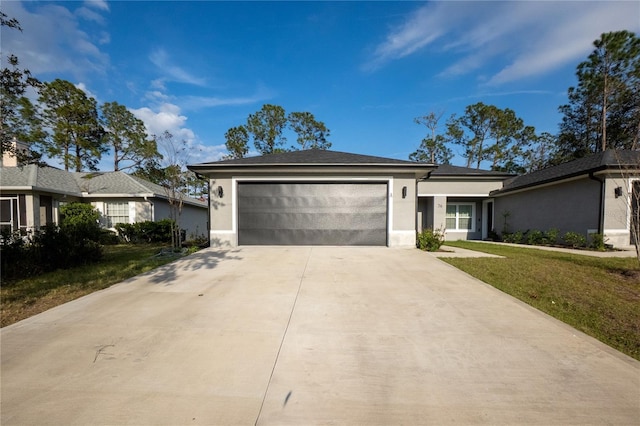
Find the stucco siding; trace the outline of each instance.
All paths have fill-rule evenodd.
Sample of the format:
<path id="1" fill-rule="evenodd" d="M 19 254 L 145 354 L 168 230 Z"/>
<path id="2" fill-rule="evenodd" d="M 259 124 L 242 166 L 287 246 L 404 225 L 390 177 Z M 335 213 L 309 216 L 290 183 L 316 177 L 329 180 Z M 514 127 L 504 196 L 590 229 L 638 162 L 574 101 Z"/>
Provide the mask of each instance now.
<path id="1" fill-rule="evenodd" d="M 441 181 L 436 179 L 432 180 L 420 181 L 418 184 L 418 194 L 422 196 L 445 195 L 451 196 L 460 195 L 467 195 L 487 196 L 490 192 L 501 188 L 503 179 L 497 180 L 475 180 L 472 178 L 465 178 L 467 179 Z"/>
<path id="2" fill-rule="evenodd" d="M 619 176 L 610 176 L 605 181 L 605 203 L 604 228 L 614 230 L 628 230 L 629 212 L 629 206 L 630 188 L 629 180 Z M 616 196 L 616 188 L 620 188 L 621 193 L 620 196 Z"/>
<path id="3" fill-rule="evenodd" d="M 217 232 L 221 231 L 226 233 L 233 231 L 233 214 L 234 216 L 233 204 L 237 201 L 233 198 L 236 197 L 236 189 L 233 185 L 233 181 L 231 176 L 219 176 L 210 180 L 210 195 L 211 205 L 210 214 L 211 232 Z M 222 197 L 218 196 L 218 187 L 222 188 Z"/>
<path id="4" fill-rule="evenodd" d="M 157 221 L 170 218 L 170 210 L 168 201 L 161 199 L 153 199 L 153 221 Z"/>
<path id="5" fill-rule="evenodd" d="M 598 229 L 600 191 L 600 184 L 596 181 L 586 178 L 510 194 L 501 195 L 495 198 L 495 228 L 500 233 L 505 233 L 505 213 L 507 213 L 506 222 L 507 232 L 534 230 L 545 231 L 554 228 L 559 230 L 561 235 L 568 231 L 580 233 L 586 237 L 589 231 Z"/>
<path id="6" fill-rule="evenodd" d="M 393 189 L 390 203 L 392 207 L 392 212 L 388 213 L 393 215 L 388 244 L 391 247 L 415 247 L 416 241 L 416 181 L 414 175 L 395 175 L 393 181 Z M 403 189 L 406 188 L 406 196 L 403 197 Z"/>
<path id="7" fill-rule="evenodd" d="M 203 208 L 185 204 L 183 207 L 180 219 L 180 228 L 186 230 L 187 239 L 194 237 L 207 236 L 207 218 L 208 212 L 206 208 Z"/>
<path id="8" fill-rule="evenodd" d="M 151 221 L 153 218 L 153 205 L 151 201 L 133 201 L 134 205 L 135 219 L 136 222 Z"/>

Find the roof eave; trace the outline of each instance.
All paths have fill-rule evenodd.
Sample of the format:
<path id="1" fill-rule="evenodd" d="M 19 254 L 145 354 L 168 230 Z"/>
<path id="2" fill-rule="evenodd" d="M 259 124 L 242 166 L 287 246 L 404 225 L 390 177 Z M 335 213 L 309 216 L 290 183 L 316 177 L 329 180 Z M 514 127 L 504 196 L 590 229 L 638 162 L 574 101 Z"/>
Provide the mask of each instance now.
<path id="1" fill-rule="evenodd" d="M 330 164 L 304 163 L 264 163 L 260 164 L 199 164 L 186 166 L 188 169 L 194 172 L 202 174 L 225 173 L 245 173 L 249 171 L 288 172 L 296 172 L 301 171 L 309 173 L 320 171 L 332 170 L 345 170 L 353 172 L 363 172 L 369 169 L 382 170 L 389 172 L 416 173 L 427 173 L 432 170 L 436 169 L 437 165 L 427 164 L 405 164 L 363 163 L 334 163 Z"/>
<path id="2" fill-rule="evenodd" d="M 568 174 L 558 178 L 551 178 L 511 188 L 496 190 L 490 193 L 491 196 L 499 196 L 510 193 L 525 191 L 537 187 L 548 186 L 555 183 L 560 183 L 571 180 L 575 180 L 582 177 L 588 177 L 591 173 L 595 173 L 612 168 L 608 166 L 600 166 L 594 168 L 574 173 Z"/>

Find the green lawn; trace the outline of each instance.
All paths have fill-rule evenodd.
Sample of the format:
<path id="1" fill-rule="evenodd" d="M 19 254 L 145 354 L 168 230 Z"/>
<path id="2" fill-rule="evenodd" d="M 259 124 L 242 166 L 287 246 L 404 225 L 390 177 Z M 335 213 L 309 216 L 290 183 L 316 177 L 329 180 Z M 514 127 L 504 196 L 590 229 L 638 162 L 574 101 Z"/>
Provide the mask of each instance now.
<path id="1" fill-rule="evenodd" d="M 42 275 L 14 282 L 3 282 L 0 291 L 0 326 L 6 326 L 51 308 L 104 288 L 172 261 L 181 256 L 155 256 L 163 246 L 156 244 L 152 245 L 117 245 L 104 247 L 104 257 L 100 263 L 47 273 Z"/>
<path id="2" fill-rule="evenodd" d="M 447 242 L 449 245 L 504 256 L 506 259 L 490 258 L 443 258 L 442 260 L 552 316 L 590 335 L 632 357 L 640 360 L 640 269 L 636 258 L 599 258 L 582 255 L 465 241 Z"/>

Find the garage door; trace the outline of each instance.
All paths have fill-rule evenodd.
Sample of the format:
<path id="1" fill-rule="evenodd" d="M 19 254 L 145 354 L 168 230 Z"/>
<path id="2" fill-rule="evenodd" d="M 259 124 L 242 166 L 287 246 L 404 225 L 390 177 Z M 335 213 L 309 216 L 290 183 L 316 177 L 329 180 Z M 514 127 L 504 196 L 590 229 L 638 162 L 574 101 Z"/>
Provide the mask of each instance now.
<path id="1" fill-rule="evenodd" d="M 387 245 L 387 183 L 285 182 L 243 182 L 238 184 L 238 244 L 243 245 Z"/>

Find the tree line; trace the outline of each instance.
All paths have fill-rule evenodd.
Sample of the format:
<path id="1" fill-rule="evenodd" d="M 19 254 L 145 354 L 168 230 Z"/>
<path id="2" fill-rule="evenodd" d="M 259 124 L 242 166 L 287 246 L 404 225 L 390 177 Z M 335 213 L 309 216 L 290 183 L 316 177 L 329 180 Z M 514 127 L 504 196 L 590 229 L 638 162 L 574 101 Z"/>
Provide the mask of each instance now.
<path id="1" fill-rule="evenodd" d="M 431 112 L 414 120 L 418 124 L 425 126 L 427 133 L 416 150 L 408 157 L 414 161 L 448 164 L 453 157 L 455 149 L 466 161 L 466 166 L 480 168 L 482 162 L 488 162 L 492 170 L 519 173 L 529 172 L 578 158 L 610 148 L 640 150 L 640 39 L 633 33 L 626 30 L 602 34 L 594 43 L 594 51 L 576 68 L 577 86 L 568 88 L 568 103 L 560 106 L 559 110 L 563 115 L 558 134 L 536 133 L 535 128 L 528 125 L 509 108 L 502 109 L 480 102 L 466 107 L 462 116 L 452 115 L 445 121 L 444 132 L 440 131 L 441 112 Z"/>
<path id="2" fill-rule="evenodd" d="M 618 31 L 604 34 L 594 42 L 594 51 L 576 68 L 577 86 L 568 88 L 568 103 L 559 107 L 562 117 L 558 134 L 538 133 L 511 109 L 498 107 L 480 102 L 467 106 L 461 115 L 454 114 L 443 121 L 443 112 L 430 112 L 413 120 L 426 127 L 426 134 L 416 151 L 410 154 L 409 160 L 448 165 L 456 153 L 464 158 L 467 166 L 478 168 L 487 163 L 492 170 L 519 173 L 529 172 L 610 148 L 640 149 L 640 39 L 630 31 Z M 9 55 L 1 76 L 1 118 L 0 129 L 1 149 L 35 162 L 44 154 L 61 161 L 66 170 L 95 170 L 102 154 L 110 150 L 113 154 L 113 170 L 124 170 L 159 184 L 176 184 L 178 168 L 184 173 L 186 146 L 186 141 L 176 141 L 172 134 L 148 135 L 143 122 L 134 116 L 126 107 L 115 102 L 107 102 L 99 106 L 94 99 L 68 81 L 58 79 L 44 84 L 34 78 L 28 70 L 20 69 L 16 55 Z M 286 112 L 282 106 L 265 104 L 242 124 L 229 128 L 224 135 L 227 152 L 226 159 L 242 158 L 250 154 L 251 145 L 262 155 L 301 149 L 330 149 L 330 129 L 310 112 Z M 197 193 L 205 188 L 196 176 L 180 176 L 179 182 L 184 191 Z M 13 151 L 13 140 L 30 143 L 32 148 L 28 153 Z M 22 31 L 19 22 L 1 13 L 2 25 Z M 38 101 L 35 106 L 25 95 L 30 86 L 38 92 Z M 287 135 L 294 134 L 297 142 L 287 146 Z M 160 154 L 159 147 L 163 147 L 164 156 Z"/>

